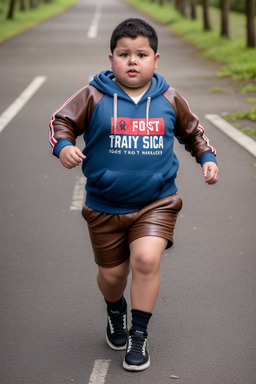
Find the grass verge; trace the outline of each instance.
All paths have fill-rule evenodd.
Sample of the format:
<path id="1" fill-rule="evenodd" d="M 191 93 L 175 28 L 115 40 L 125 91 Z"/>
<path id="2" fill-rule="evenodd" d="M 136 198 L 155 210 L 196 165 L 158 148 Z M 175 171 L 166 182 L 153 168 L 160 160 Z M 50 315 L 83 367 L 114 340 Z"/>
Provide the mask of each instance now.
<path id="1" fill-rule="evenodd" d="M 0 43 L 22 32 L 35 26 L 41 22 L 50 18 L 62 12 L 78 1 L 76 0 L 54 0 L 45 4 L 41 2 L 37 7 L 24 11 L 20 11 L 17 4 L 15 11 L 13 20 L 6 20 L 7 10 L 7 2 L 0 2 Z"/>
<path id="2" fill-rule="evenodd" d="M 230 115 L 223 116 L 224 119 L 229 122 L 245 134 L 249 136 L 256 135 L 256 129 L 252 125 L 253 122 L 255 127 L 256 119 L 256 108 L 252 108 L 252 109 L 248 111 L 244 111 L 228 114 Z M 242 126 L 241 124 L 242 121 Z"/>

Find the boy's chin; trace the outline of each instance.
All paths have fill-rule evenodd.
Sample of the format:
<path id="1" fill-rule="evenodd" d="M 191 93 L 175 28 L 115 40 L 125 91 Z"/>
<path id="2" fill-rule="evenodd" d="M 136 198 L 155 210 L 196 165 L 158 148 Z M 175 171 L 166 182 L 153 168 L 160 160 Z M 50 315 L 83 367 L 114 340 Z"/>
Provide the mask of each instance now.
<path id="1" fill-rule="evenodd" d="M 141 92 L 143 92 L 147 89 L 148 89 L 151 83 L 151 81 L 149 82 L 135 82 L 119 83 L 119 84 L 123 89 L 132 90 L 141 90 Z"/>

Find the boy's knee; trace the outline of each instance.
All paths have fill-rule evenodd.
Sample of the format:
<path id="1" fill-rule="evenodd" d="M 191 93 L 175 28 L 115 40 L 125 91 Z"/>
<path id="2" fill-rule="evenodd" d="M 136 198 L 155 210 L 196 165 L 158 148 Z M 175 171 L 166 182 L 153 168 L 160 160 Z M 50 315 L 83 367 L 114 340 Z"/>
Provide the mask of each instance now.
<path id="1" fill-rule="evenodd" d="M 138 271 L 139 273 L 146 274 L 150 274 L 158 271 L 158 266 L 159 268 L 158 262 L 156 259 L 153 254 L 146 253 L 142 252 L 136 252 L 136 254 L 132 255 L 131 262 L 131 264 L 133 271 Z"/>
<path id="2" fill-rule="evenodd" d="M 98 275 L 100 279 L 103 279 L 106 284 L 111 287 L 114 287 L 120 284 L 127 276 L 126 274 L 122 273 L 119 272 L 121 271 L 113 271 L 110 269 L 106 269 L 102 270 L 103 269 L 99 270 Z"/>

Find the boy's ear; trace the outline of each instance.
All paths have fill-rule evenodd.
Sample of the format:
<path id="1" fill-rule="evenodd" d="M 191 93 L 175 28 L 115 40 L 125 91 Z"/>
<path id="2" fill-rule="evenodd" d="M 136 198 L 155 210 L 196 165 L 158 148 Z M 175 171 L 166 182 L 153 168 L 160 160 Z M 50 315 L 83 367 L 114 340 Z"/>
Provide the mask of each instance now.
<path id="1" fill-rule="evenodd" d="M 112 69 L 112 63 L 113 55 L 111 54 L 109 54 L 109 58 L 111 67 Z"/>
<path id="2" fill-rule="evenodd" d="M 157 53 L 155 55 L 155 69 L 157 69 L 157 65 L 160 57 L 160 55 L 161 54 Z"/>

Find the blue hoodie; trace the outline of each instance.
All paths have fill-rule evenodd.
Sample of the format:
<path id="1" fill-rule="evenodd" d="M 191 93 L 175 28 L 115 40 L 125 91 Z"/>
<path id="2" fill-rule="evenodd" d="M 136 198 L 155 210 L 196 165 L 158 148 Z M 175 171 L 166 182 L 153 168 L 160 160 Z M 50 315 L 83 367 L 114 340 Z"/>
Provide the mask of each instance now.
<path id="1" fill-rule="evenodd" d="M 79 132 L 83 131 L 84 140 L 86 145 L 83 151 L 86 157 L 82 164 L 82 170 L 87 179 L 86 188 L 86 204 L 91 208 L 105 213 L 120 214 L 132 212 L 140 209 L 151 202 L 175 193 L 177 189 L 175 181 L 179 164 L 173 149 L 175 135 L 202 165 L 205 161 L 215 161 L 215 151 L 210 145 L 198 120 L 191 112 L 186 102 L 176 91 L 169 87 L 164 78 L 158 74 L 153 75 L 150 87 L 144 94 L 137 104 L 129 96 L 114 80 L 113 71 L 105 71 L 95 76 L 88 86 L 95 88 L 103 94 L 97 103 L 88 124 L 83 127 L 78 127 Z M 76 130 L 78 123 L 72 122 L 72 117 L 76 112 L 81 91 L 76 94 L 57 111 L 50 124 L 54 136 L 55 132 L 65 119 L 70 125 L 70 130 Z M 62 147 L 75 143 L 68 137 L 63 137 L 58 141 L 53 149 L 53 153 L 57 156 Z M 165 95 L 171 92 L 172 103 Z M 67 111 L 72 111 L 67 119 Z"/>

